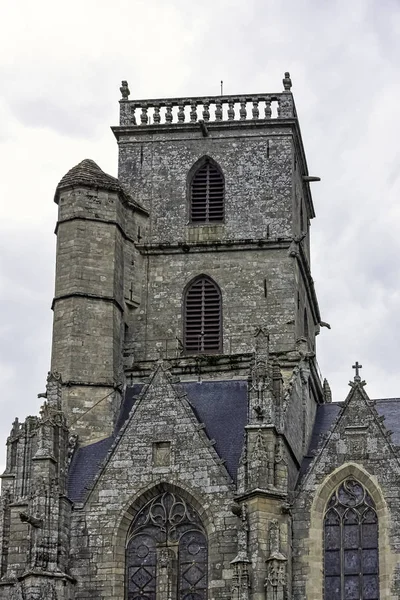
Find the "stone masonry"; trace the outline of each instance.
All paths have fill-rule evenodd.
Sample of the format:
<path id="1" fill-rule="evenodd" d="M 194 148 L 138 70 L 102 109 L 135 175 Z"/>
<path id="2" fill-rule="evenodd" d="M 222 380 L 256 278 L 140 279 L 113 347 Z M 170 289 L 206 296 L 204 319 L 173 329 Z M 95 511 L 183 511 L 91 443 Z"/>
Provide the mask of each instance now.
<path id="1" fill-rule="evenodd" d="M 232 96 L 131 100 L 127 81 L 121 83 L 120 124 L 112 129 L 119 146 L 119 179 L 106 174 L 89 158 L 76 165 L 59 181 L 54 198 L 58 206 L 56 271 L 51 369 L 40 415 L 14 421 L 7 443 L 7 461 L 0 501 L 0 600 L 321 600 L 395 600 L 400 596 L 399 546 L 400 526 L 399 483 L 400 399 L 370 401 L 356 363 L 356 375 L 345 403 L 333 404 L 328 382 L 321 379 L 316 358 L 316 339 L 322 323 L 310 268 L 310 220 L 315 217 L 309 176 L 289 75 L 285 73 L 282 92 Z M 187 351 L 188 292 L 195 281 L 211 282 L 221 304 L 217 314 L 204 295 L 192 314 L 219 326 L 219 351 Z M 192 187 L 199 171 L 211 164 L 223 181 L 223 218 L 201 222 L 191 219 Z M 364 499 L 356 506 L 368 506 L 358 527 L 359 544 L 350 547 L 345 532 L 332 550 L 327 526 L 333 503 L 354 502 L 346 514 L 356 515 L 355 493 Z M 367 515 L 370 535 L 365 543 Z"/>

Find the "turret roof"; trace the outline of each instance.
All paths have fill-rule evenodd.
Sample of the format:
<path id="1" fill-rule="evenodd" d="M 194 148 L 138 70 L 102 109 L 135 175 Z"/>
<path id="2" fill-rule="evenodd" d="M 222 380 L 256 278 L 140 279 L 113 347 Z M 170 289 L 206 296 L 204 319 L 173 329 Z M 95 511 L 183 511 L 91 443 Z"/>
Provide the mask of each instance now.
<path id="1" fill-rule="evenodd" d="M 63 176 L 58 185 L 56 191 L 56 195 L 62 189 L 73 186 L 80 185 L 100 187 L 108 190 L 119 191 L 122 189 L 118 180 L 105 172 L 91 159 L 85 159 L 71 169 Z"/>
<path id="2" fill-rule="evenodd" d="M 85 159 L 76 165 L 65 174 L 60 181 L 57 186 L 55 194 L 54 201 L 58 203 L 60 191 L 75 186 L 86 186 L 116 192 L 122 195 L 123 199 L 142 211 L 147 212 L 139 203 L 134 200 L 125 192 L 118 179 L 106 173 L 91 159 Z"/>

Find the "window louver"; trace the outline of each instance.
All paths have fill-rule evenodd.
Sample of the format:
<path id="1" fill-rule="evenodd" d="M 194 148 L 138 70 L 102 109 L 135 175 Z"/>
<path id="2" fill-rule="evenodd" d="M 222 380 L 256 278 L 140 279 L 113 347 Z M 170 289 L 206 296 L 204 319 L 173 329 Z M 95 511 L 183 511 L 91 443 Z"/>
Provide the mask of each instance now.
<path id="1" fill-rule="evenodd" d="M 191 184 L 191 212 L 190 216 L 191 222 L 218 222 L 223 220 L 224 216 L 224 182 L 222 174 L 218 168 L 210 162 L 206 162 L 195 174 Z"/>
<path id="2" fill-rule="evenodd" d="M 214 282 L 209 279 L 204 277 L 195 281 L 186 292 L 185 312 L 185 351 L 189 353 L 211 353 L 221 351 L 221 296 L 219 290 Z"/>

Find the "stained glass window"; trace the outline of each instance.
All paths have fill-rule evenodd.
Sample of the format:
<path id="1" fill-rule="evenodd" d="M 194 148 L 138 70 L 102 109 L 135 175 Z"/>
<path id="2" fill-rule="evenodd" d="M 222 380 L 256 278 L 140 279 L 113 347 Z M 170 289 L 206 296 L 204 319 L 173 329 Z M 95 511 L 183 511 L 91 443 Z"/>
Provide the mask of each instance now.
<path id="1" fill-rule="evenodd" d="M 374 503 L 367 491 L 359 482 L 349 477 L 335 490 L 328 503 L 324 521 L 324 578 L 325 600 L 379 600 L 379 567 L 378 544 L 378 521 Z"/>
<path id="2" fill-rule="evenodd" d="M 138 512 L 129 531 L 126 552 L 126 576 L 127 600 L 159 600 L 165 596 L 164 591 L 168 590 L 168 597 L 174 597 L 178 600 L 207 600 L 207 542 L 205 532 L 198 514 L 186 501 L 176 494 L 165 492 L 151 500 Z"/>

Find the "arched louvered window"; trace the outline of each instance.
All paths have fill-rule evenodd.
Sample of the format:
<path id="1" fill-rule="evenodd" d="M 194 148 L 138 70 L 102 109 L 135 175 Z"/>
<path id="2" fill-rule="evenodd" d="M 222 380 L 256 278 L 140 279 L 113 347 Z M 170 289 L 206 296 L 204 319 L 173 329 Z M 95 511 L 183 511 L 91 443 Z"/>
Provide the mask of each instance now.
<path id="1" fill-rule="evenodd" d="M 193 281 L 186 290 L 184 305 L 184 348 L 187 353 L 211 353 L 220 352 L 222 347 L 222 307 L 220 290 L 213 280 L 206 276 L 202 276 Z"/>
<path id="2" fill-rule="evenodd" d="M 196 171 L 191 181 L 190 188 L 190 221 L 193 223 L 214 223 L 223 221 L 224 217 L 224 179 L 221 171 L 215 163 L 207 159 Z"/>
<path id="3" fill-rule="evenodd" d="M 354 599 L 379 600 L 379 567 L 378 544 L 378 520 L 373 500 L 362 484 L 352 478 L 348 478 L 338 487 L 329 500 L 324 519 L 324 578 L 325 592 L 324 599 L 329 600 L 350 600 Z"/>
<path id="4" fill-rule="evenodd" d="M 207 600 L 208 547 L 206 534 L 197 511 L 181 497 L 176 494 L 165 492 L 150 500 L 138 513 L 129 530 L 126 551 L 126 600 L 156 600 L 165 596 L 168 589 L 168 597 L 177 600 Z"/>

